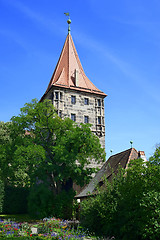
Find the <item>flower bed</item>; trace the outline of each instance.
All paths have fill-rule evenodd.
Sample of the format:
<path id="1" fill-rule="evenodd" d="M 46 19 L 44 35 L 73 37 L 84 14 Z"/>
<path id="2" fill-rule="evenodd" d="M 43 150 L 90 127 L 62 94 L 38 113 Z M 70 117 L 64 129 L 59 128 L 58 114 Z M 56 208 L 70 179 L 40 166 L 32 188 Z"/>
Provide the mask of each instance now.
<path id="1" fill-rule="evenodd" d="M 75 231 L 74 229 L 69 227 L 69 222 L 67 221 L 62 220 L 53 218 L 44 218 L 43 220 L 36 223 L 29 223 L 25 222 L 21 223 L 17 223 L 14 221 L 8 220 L 4 220 L 0 219 L 0 239 L 4 239 L 13 240 L 18 238 L 19 240 L 22 239 L 26 240 L 29 239 L 37 239 L 35 240 L 50 239 L 65 240 L 69 239 L 72 240 L 76 239 L 80 240 L 86 238 L 88 238 L 88 236 L 78 228 Z"/>

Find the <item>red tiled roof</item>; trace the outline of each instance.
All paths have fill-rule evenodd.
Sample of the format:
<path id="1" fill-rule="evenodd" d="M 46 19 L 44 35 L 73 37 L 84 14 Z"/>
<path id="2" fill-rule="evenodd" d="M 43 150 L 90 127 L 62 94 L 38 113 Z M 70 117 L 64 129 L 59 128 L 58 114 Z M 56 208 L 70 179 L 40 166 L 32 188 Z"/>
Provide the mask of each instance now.
<path id="1" fill-rule="evenodd" d="M 72 38 L 70 34 L 68 34 L 65 41 L 61 54 L 53 74 L 52 76 L 45 94 L 46 95 L 52 86 L 57 86 L 65 88 L 68 88 L 76 90 L 98 94 L 103 96 L 106 97 L 107 95 L 101 91 L 89 80 L 85 74 L 80 61 L 75 47 Z M 76 86 L 75 79 L 75 70 L 77 70 L 78 74 L 78 83 Z"/>

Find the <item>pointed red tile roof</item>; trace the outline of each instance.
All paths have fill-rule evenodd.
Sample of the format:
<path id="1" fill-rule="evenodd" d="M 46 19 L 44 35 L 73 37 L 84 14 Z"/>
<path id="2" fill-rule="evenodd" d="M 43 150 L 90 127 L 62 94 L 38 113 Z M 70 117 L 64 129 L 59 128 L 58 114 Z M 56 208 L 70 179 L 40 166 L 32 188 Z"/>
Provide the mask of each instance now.
<path id="1" fill-rule="evenodd" d="M 53 85 L 56 86 L 68 88 L 82 91 L 87 92 L 89 92 L 105 96 L 107 96 L 106 94 L 101 91 L 89 80 L 85 74 L 80 61 L 70 33 L 69 33 L 66 38 L 61 54 L 53 74 L 50 81 L 47 89 L 43 97 L 42 98 L 45 96 Z M 78 73 L 78 82 L 76 83 L 75 75 L 75 71 L 79 72 Z"/>

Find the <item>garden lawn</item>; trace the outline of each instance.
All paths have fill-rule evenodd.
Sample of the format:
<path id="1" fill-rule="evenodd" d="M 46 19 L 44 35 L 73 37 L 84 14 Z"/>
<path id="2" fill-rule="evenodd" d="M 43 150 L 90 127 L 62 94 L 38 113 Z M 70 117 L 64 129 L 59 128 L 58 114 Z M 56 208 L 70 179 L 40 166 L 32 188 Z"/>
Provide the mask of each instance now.
<path id="1" fill-rule="evenodd" d="M 31 222 L 29 223 L 34 222 L 38 220 L 32 218 L 27 214 L 15 214 L 17 215 L 9 214 L 0 214 L 0 219 L 9 219 L 13 221 L 20 222 Z"/>

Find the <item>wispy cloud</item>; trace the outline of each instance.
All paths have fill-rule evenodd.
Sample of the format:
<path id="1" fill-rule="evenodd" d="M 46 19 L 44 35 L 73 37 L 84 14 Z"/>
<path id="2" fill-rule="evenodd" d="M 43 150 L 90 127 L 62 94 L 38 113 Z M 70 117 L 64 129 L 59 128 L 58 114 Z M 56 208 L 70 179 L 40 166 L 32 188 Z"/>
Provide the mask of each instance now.
<path id="1" fill-rule="evenodd" d="M 8 4 L 13 7 L 17 9 L 36 24 L 37 24 L 38 28 L 43 27 L 51 32 L 55 34 L 63 34 L 65 30 L 65 29 L 58 25 L 56 22 L 37 12 L 36 12 L 33 10 L 28 6 L 21 2 L 16 0 L 12 1 L 13 0 L 8 0 L 7 3 Z M 2 0 L 4 3 L 5 5 L 5 2 L 6 1 Z"/>
<path id="2" fill-rule="evenodd" d="M 156 86 L 143 76 L 143 73 L 140 73 L 138 69 L 134 66 L 133 66 L 124 60 L 123 61 L 123 56 L 117 56 L 113 54 L 111 49 L 98 40 L 95 40 L 91 37 L 82 33 L 74 31 L 75 39 L 76 37 L 76 42 L 78 42 L 85 47 L 93 51 L 95 51 L 115 65 L 121 72 L 131 80 L 136 83 L 138 87 L 139 87 L 144 91 L 151 97 L 156 101 L 160 103 L 160 100 L 159 93 Z M 28 6 L 21 2 L 17 0 L 12 1 L 8 0 L 7 3 L 17 9 L 34 22 L 39 27 L 43 27 L 54 34 L 62 35 L 62 34 L 66 33 L 66 27 L 64 28 L 61 27 L 54 21 L 31 9 Z M 116 20 L 124 24 L 130 24 L 143 27 L 144 28 L 148 25 L 152 23 L 150 22 L 149 21 L 147 25 L 147 22 L 141 21 L 127 21 L 119 19 Z M 7 32 L 3 31 L 4 32 L 0 32 L 1 34 L 5 34 L 12 37 L 13 39 L 23 47 L 25 47 L 25 43 L 24 42 L 20 37 L 16 35 L 11 32 Z M 157 24 L 159 24 L 158 21 Z"/>
<path id="3" fill-rule="evenodd" d="M 160 103 L 160 98 L 159 91 L 157 87 L 154 82 L 144 76 L 143 77 L 143 72 L 139 71 L 139 65 L 138 68 L 137 68 L 128 62 L 124 61 L 122 56 L 119 57 L 112 53 L 111 49 L 99 41 L 93 39 L 87 35 L 87 36 L 83 34 L 83 35 L 79 33 L 75 33 L 76 41 L 80 43 L 80 44 L 94 52 L 96 51 L 99 54 L 105 58 L 116 66 L 116 68 L 120 70 L 122 74 L 124 74 L 129 80 L 134 82 L 137 86 L 141 88 L 144 92 L 158 103 Z"/>

